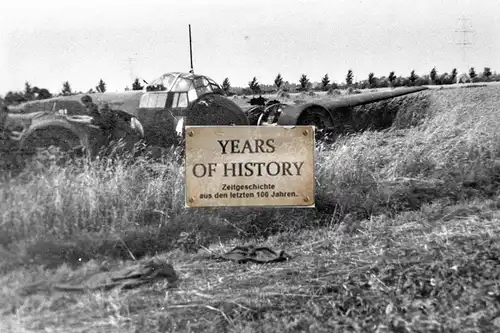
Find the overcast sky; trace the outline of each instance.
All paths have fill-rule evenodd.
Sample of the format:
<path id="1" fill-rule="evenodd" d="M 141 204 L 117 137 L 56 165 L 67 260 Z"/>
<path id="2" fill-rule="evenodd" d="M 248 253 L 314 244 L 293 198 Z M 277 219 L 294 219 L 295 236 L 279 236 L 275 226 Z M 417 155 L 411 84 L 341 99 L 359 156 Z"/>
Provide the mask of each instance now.
<path id="1" fill-rule="evenodd" d="M 47 88 L 54 93 L 60 91 L 63 82 L 68 80 L 74 90 L 86 91 L 96 86 L 101 77 L 106 83 L 109 91 L 121 91 L 131 86 L 134 77 L 142 77 L 148 81 L 170 71 L 190 71 L 188 25 L 191 23 L 195 71 L 209 76 L 220 83 L 227 76 L 233 86 L 245 86 L 255 75 L 260 83 L 271 84 L 279 71 L 287 81 L 297 82 L 303 72 L 313 81 L 320 81 L 325 72 L 337 83 L 344 81 L 348 69 L 353 69 L 356 80 L 363 80 L 372 71 L 378 76 L 387 76 L 392 69 L 399 75 L 408 76 L 412 68 L 419 74 L 427 74 L 435 65 L 439 73 L 450 72 L 454 67 L 463 68 L 462 53 L 457 43 L 464 37 L 455 30 L 462 29 L 460 17 L 466 16 L 467 28 L 475 31 L 467 37 L 473 45 L 467 51 L 468 64 L 480 72 L 486 66 L 500 73 L 500 0 L 469 1 L 465 0 L 320 0 L 290 0 L 212 1 L 190 0 L 106 1 L 102 0 L 60 1 L 7 1 L 0 12 L 0 95 L 10 90 L 23 90 L 25 80 L 35 86 Z"/>

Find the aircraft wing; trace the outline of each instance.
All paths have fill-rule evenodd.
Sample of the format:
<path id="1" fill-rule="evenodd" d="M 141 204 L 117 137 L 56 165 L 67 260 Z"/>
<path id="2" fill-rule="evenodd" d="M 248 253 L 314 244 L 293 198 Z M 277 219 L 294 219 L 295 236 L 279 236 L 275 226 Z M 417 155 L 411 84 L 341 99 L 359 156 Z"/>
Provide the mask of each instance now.
<path id="1" fill-rule="evenodd" d="M 59 96 L 48 99 L 30 101 L 14 106 L 9 106 L 9 112 L 14 114 L 15 113 L 27 114 L 42 111 L 57 111 L 63 109 L 68 110 L 68 115 L 80 114 L 85 113 L 85 108 L 80 99 L 86 94 L 75 94 L 77 95 L 63 96 Z M 108 103 L 111 109 L 119 109 L 137 117 L 137 109 L 139 106 L 142 91 L 127 91 L 114 93 L 116 92 L 94 93 L 88 95 L 92 97 L 93 102 L 97 104 Z"/>
<path id="2" fill-rule="evenodd" d="M 296 125 L 297 120 L 302 113 L 309 108 L 314 107 L 321 107 L 332 113 L 337 109 L 350 108 L 380 101 L 421 91 L 428 89 L 427 87 L 407 87 L 403 88 L 398 88 L 386 91 L 376 92 L 369 92 L 358 94 L 350 95 L 331 100 L 322 100 L 306 103 L 299 105 L 289 106 L 284 109 L 278 121 L 278 125 Z"/>

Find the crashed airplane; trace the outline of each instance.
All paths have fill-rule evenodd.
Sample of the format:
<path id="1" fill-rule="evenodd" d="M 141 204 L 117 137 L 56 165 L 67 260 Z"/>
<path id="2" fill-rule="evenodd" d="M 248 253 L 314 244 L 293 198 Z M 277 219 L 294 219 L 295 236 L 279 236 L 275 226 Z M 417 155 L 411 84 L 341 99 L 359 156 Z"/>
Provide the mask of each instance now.
<path id="1" fill-rule="evenodd" d="M 179 142 L 183 135 L 185 125 L 283 126 L 298 125 L 314 125 L 319 132 L 333 130 L 344 115 L 353 107 L 417 92 L 427 87 L 398 88 L 382 92 L 372 92 L 347 96 L 333 100 L 317 101 L 296 105 L 290 105 L 279 103 L 262 107 L 256 111 L 260 112 L 257 122 L 250 121 L 248 113 L 226 96 L 220 85 L 210 78 L 204 75 L 182 72 L 168 72 L 146 85 L 142 90 L 134 91 L 95 93 L 90 95 L 96 104 L 106 103 L 113 110 L 127 116 L 126 118 L 137 140 L 143 139 L 147 145 L 166 147 Z M 67 149 L 84 146 L 95 152 L 105 141 L 98 138 L 97 131 L 81 100 L 83 94 L 26 102 L 9 108 L 9 116 L 23 122 L 26 128 L 21 134 L 19 140 L 21 148 L 25 148 L 29 145 L 59 145 Z"/>

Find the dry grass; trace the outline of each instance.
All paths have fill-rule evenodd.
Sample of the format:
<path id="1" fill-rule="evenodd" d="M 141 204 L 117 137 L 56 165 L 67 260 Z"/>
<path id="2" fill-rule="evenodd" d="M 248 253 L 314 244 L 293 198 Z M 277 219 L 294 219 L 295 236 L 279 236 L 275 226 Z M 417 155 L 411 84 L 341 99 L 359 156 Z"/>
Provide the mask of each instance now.
<path id="1" fill-rule="evenodd" d="M 500 230 L 498 202 L 487 201 L 444 208 L 439 205 L 427 205 L 417 212 L 400 214 L 393 219 L 382 216 L 361 222 L 356 232 L 350 232 L 345 228 L 328 227 L 300 233 L 280 233 L 264 241 L 257 239 L 248 241 L 286 250 L 293 257 L 289 262 L 264 266 L 252 264 L 240 265 L 230 262 L 215 262 L 198 255 L 183 255 L 173 251 L 164 255 L 172 260 L 181 280 L 177 289 L 166 289 L 166 281 L 136 290 L 104 293 L 39 295 L 22 298 L 12 290 L 36 276 L 67 278 L 97 269 L 98 263 L 90 262 L 76 272 L 64 266 L 51 273 L 35 267 L 6 274 L 1 280 L 4 315 L 0 329 L 14 332 L 50 330 L 56 332 L 212 332 L 431 332 L 496 331 L 500 314 L 498 302 L 500 295 L 500 248 L 497 235 Z M 223 245 L 212 245 L 210 251 L 223 252 L 242 241 L 234 240 Z"/>
<path id="2" fill-rule="evenodd" d="M 182 167 L 172 150 L 159 165 L 143 158 L 112 163 L 105 160 L 71 167 L 29 168 L 20 176 L 3 180 L 0 189 L 0 238 L 3 276 L 0 298 L 8 300 L 2 304 L 3 317 L 0 331 L 40 331 L 50 327 L 53 331 L 160 332 L 180 331 L 243 332 L 265 331 L 364 332 L 494 331 L 500 320 L 498 221 L 500 212 L 497 200 L 500 169 L 498 100 L 500 96 L 498 86 L 472 89 L 447 89 L 422 92 L 416 99 L 399 99 L 398 121 L 390 130 L 345 136 L 329 146 L 319 145 L 317 153 L 317 210 L 243 209 L 239 208 L 184 210 Z M 42 295 L 23 298 L 15 294 L 15 288 L 43 277 L 66 277 L 96 268 L 101 260 L 110 260 L 117 265 L 126 265 L 121 260 L 157 254 L 170 257 L 181 276 L 180 289 L 166 291 L 162 283 L 128 292 L 93 293 L 86 295 Z M 270 266 L 243 265 L 211 262 L 200 255 L 188 256 L 171 249 L 180 231 L 199 231 L 212 251 L 224 251 L 237 244 L 252 242 L 286 250 L 294 257 L 290 262 Z M 379 104 L 378 108 L 392 109 L 393 105 Z"/>

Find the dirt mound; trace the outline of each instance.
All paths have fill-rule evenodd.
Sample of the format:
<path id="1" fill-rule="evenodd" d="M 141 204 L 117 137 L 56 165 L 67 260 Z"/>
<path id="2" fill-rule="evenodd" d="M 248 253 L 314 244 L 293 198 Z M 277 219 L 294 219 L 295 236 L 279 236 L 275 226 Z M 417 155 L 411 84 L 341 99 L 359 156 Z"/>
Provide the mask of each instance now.
<path id="1" fill-rule="evenodd" d="M 393 127 L 397 129 L 407 128 L 421 124 L 423 120 L 427 117 L 431 99 L 430 94 L 427 90 L 423 92 L 415 93 L 361 106 L 353 107 L 351 121 L 346 126 L 349 130 L 355 132 L 367 130 L 381 130 Z"/>

